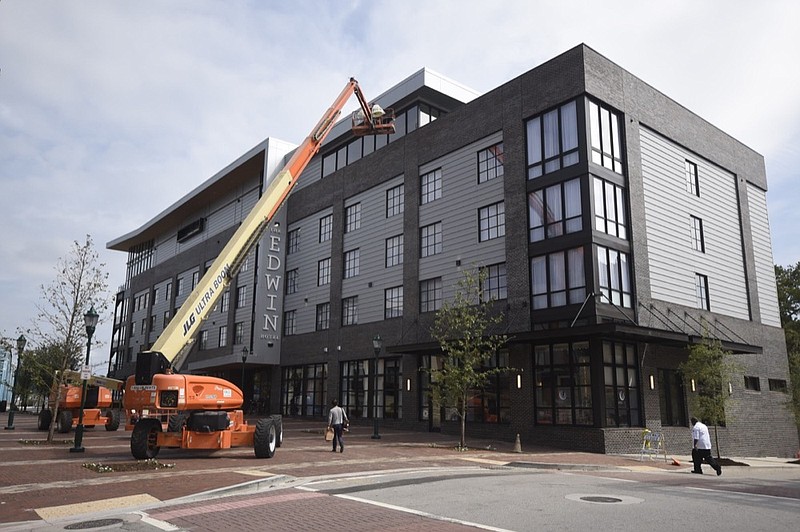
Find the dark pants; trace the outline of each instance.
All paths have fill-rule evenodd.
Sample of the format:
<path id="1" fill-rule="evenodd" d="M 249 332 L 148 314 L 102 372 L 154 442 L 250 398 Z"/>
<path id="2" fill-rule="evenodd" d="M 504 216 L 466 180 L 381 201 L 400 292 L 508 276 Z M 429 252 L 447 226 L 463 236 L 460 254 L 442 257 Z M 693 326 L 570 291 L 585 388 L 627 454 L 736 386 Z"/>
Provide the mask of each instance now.
<path id="1" fill-rule="evenodd" d="M 710 449 L 692 449 L 692 458 L 695 472 L 702 473 L 702 464 L 704 461 L 710 465 L 715 471 L 719 471 L 720 467 L 716 460 L 713 457 Z"/>
<path id="2" fill-rule="evenodd" d="M 342 435 L 343 435 L 343 424 L 333 424 L 332 427 L 334 431 L 334 437 L 332 441 L 333 446 L 331 450 L 336 451 L 337 447 L 337 442 L 340 449 L 343 451 L 344 447 Z"/>

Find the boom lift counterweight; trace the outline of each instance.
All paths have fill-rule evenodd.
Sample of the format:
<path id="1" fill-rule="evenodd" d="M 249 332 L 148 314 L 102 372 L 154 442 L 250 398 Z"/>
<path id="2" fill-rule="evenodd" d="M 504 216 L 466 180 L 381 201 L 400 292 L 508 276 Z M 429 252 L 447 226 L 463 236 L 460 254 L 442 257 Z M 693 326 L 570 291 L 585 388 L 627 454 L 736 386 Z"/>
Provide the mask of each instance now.
<path id="1" fill-rule="evenodd" d="M 353 115 L 352 132 L 357 135 L 394 134 L 394 112 L 367 103 L 356 80 L 352 77 L 345 87 L 308 136 L 295 151 L 283 169 L 271 180 L 263 194 L 151 348 L 138 354 L 135 375 L 128 378 L 124 396 L 124 404 L 132 430 L 131 451 L 136 459 L 155 458 L 161 446 L 200 449 L 220 449 L 238 446 L 254 446 L 256 457 L 272 457 L 282 438 L 281 417 L 277 415 L 259 420 L 256 426 L 248 425 L 242 412 L 243 392 L 230 382 L 217 377 L 177 374 L 189 352 L 201 326 L 253 247 L 257 244 L 312 157 L 317 153 L 351 95 L 355 93 L 361 110 Z"/>

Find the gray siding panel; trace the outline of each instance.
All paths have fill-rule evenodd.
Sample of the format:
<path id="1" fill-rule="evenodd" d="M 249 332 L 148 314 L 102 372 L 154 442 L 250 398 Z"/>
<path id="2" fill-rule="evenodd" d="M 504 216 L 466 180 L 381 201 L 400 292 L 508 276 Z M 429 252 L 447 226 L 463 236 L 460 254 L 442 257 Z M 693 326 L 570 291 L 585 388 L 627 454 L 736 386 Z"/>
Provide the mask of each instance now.
<path id="1" fill-rule="evenodd" d="M 284 311 L 295 310 L 295 333 L 300 334 L 314 331 L 316 327 L 316 305 L 330 301 L 330 284 L 317 287 L 317 267 L 320 260 L 330 257 L 331 251 L 331 240 L 319 243 L 319 220 L 325 216 L 332 214 L 332 208 L 328 208 L 289 225 L 289 231 L 300 229 L 300 242 L 298 251 L 286 255 L 286 271 L 298 269 L 298 291 L 293 294 L 286 294 L 284 301 Z"/>
<path id="2" fill-rule="evenodd" d="M 361 202 L 361 225 L 359 229 L 344 235 L 344 252 L 358 248 L 360 252 L 360 273 L 356 276 L 342 281 L 342 299 L 358 295 L 358 320 L 360 324 L 384 320 L 384 289 L 403 285 L 403 266 L 399 265 L 385 269 L 385 239 L 403 233 L 403 214 L 386 218 L 386 191 L 405 182 L 403 176 L 398 176 L 358 195 L 348 198 L 345 202 L 346 207 Z"/>
<path id="3" fill-rule="evenodd" d="M 725 315 L 748 320 L 750 315 L 747 294 L 735 176 L 646 128 L 641 126 L 642 167 L 651 289 L 653 298 L 690 307 L 697 307 L 695 292 L 695 272 L 708 276 L 711 310 Z M 686 159 L 697 164 L 700 187 L 700 197 L 686 191 L 685 163 Z M 702 219 L 705 242 L 705 253 L 692 249 L 691 215 Z"/>
<path id="4" fill-rule="evenodd" d="M 443 280 L 443 299 L 452 299 L 457 282 L 462 278 L 461 269 L 505 262 L 505 237 L 479 243 L 479 223 L 478 212 L 480 208 L 504 200 L 504 185 L 502 177 L 478 184 L 477 151 L 502 141 L 502 133 L 498 132 L 421 166 L 419 172 L 421 176 L 438 168 L 442 168 L 442 197 L 434 202 L 419 206 L 419 227 L 440 221 L 442 225 L 443 244 L 441 253 L 432 256 L 420 258 L 418 279 L 423 280 L 441 276 Z"/>
<path id="5" fill-rule="evenodd" d="M 755 263 L 756 278 L 758 298 L 761 315 L 761 322 L 766 325 L 780 327 L 780 313 L 777 292 L 766 197 L 766 192 L 748 182 L 747 187 L 748 204 L 750 216 Z"/>

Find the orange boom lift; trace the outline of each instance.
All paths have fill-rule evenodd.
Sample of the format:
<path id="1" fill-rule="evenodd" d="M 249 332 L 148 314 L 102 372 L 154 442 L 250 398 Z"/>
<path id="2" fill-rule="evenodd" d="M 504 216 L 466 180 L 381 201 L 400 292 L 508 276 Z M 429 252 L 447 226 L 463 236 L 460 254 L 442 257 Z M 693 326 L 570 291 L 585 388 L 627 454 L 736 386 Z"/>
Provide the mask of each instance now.
<path id="1" fill-rule="evenodd" d="M 149 351 L 138 353 L 136 373 L 127 379 L 123 403 L 128 417 L 127 428 L 132 429 L 130 445 L 132 454 L 137 459 L 155 458 L 162 446 L 189 449 L 223 449 L 240 446 L 253 446 L 257 458 L 271 458 L 282 440 L 282 422 L 279 414 L 261 419 L 253 426 L 245 422 L 242 409 L 243 393 L 237 386 L 221 378 L 177 373 L 188 354 L 202 324 L 241 266 L 246 256 L 260 239 L 313 156 L 317 153 L 351 95 L 356 94 L 361 109 L 352 116 L 352 131 L 357 135 L 394 134 L 394 112 L 368 105 L 356 80 L 351 79 L 309 135 L 295 151 L 286 165 L 269 183 L 264 193 Z"/>

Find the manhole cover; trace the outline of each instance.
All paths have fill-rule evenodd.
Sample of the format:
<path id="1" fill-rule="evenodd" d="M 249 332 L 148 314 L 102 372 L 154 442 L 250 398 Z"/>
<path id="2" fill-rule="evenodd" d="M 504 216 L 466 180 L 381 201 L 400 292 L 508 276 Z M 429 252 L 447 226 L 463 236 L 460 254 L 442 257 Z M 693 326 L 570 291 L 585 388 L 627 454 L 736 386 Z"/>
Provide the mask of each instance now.
<path id="1" fill-rule="evenodd" d="M 615 494 L 609 494 L 605 495 L 599 494 L 593 494 L 579 493 L 577 494 L 569 494 L 565 496 L 566 499 L 577 502 L 595 504 L 618 504 L 623 505 L 640 504 L 645 500 L 630 496 Z"/>
<path id="2" fill-rule="evenodd" d="M 65 526 L 64 529 L 67 530 L 81 530 L 105 527 L 106 526 L 114 525 L 123 523 L 123 519 L 99 519 L 101 520 L 86 521 Z"/>
<path id="3" fill-rule="evenodd" d="M 617 498 L 613 497 L 595 496 L 587 496 L 579 498 L 585 502 L 607 503 L 617 503 L 622 502 L 622 499 Z"/>

